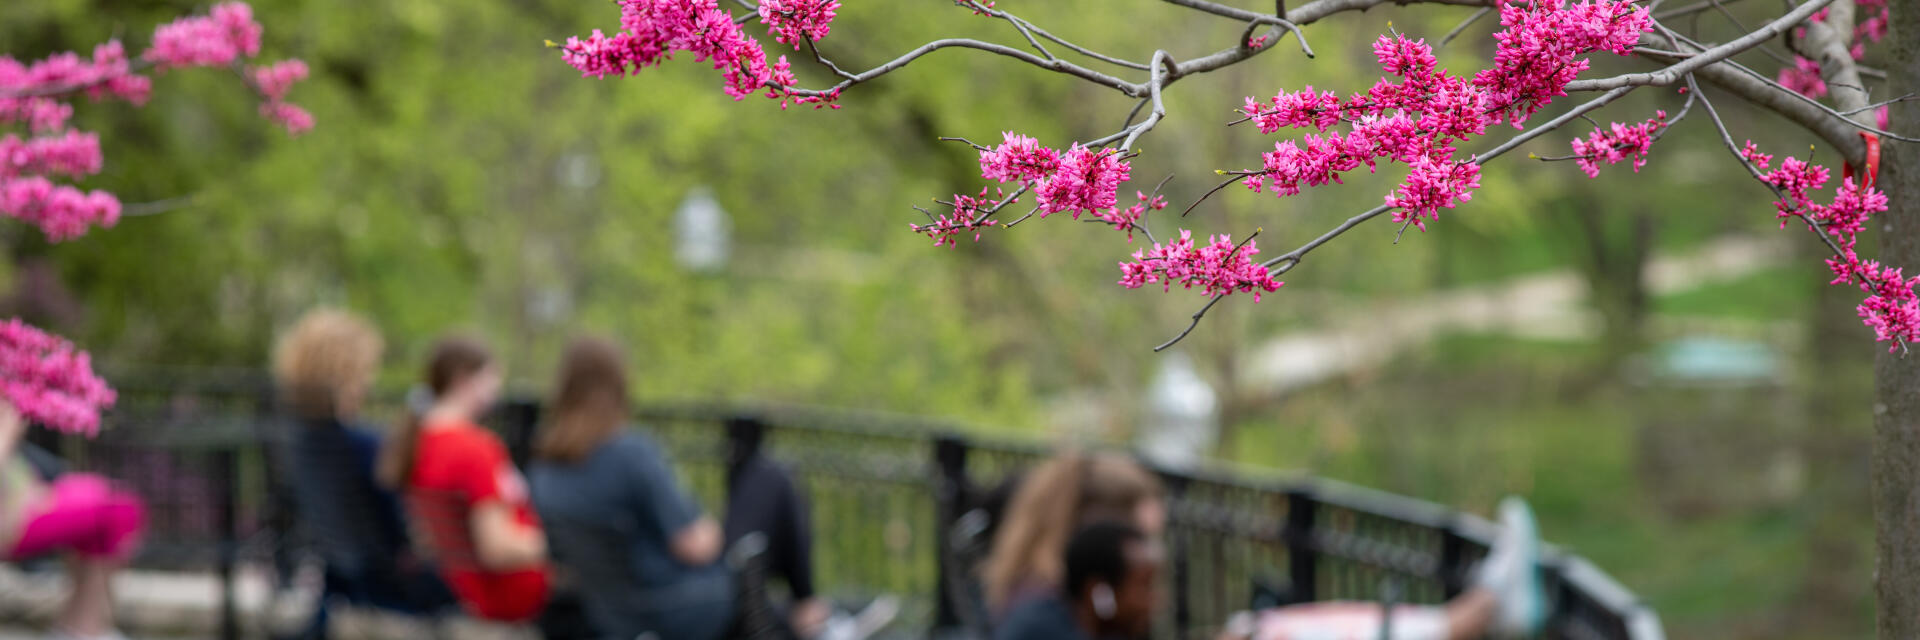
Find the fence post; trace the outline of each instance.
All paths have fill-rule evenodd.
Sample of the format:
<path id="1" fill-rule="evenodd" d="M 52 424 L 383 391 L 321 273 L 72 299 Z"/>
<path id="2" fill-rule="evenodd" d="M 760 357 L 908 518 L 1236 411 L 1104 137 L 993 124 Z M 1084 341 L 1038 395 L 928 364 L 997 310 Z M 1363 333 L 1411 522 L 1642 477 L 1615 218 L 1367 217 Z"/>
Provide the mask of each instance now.
<path id="1" fill-rule="evenodd" d="M 1445 598 L 1451 599 L 1459 595 L 1464 591 L 1466 570 L 1464 566 L 1465 540 L 1460 534 L 1456 516 L 1449 516 L 1442 533 L 1438 570 Z"/>
<path id="2" fill-rule="evenodd" d="M 933 487 L 936 504 L 936 520 L 934 534 L 936 548 L 938 588 L 937 609 L 934 623 L 936 628 L 953 628 L 961 623 L 955 600 L 956 596 L 951 590 L 954 574 L 968 568 L 952 566 L 952 541 L 950 537 L 954 524 L 964 512 L 967 486 L 966 467 L 968 444 L 960 437 L 949 433 L 935 436 L 933 444 L 934 470 Z"/>
<path id="3" fill-rule="evenodd" d="M 1189 526 L 1169 528 L 1169 541 L 1171 548 L 1168 554 L 1172 560 L 1171 573 L 1172 588 L 1174 592 L 1174 623 L 1177 636 L 1184 637 L 1191 627 L 1192 609 L 1190 583 L 1189 539 L 1193 530 Z M 1162 474 L 1167 494 L 1166 504 L 1177 507 L 1182 504 L 1190 479 L 1183 474 Z M 1216 567 L 1216 581 L 1218 572 Z"/>
<path id="4" fill-rule="evenodd" d="M 240 487 L 237 476 L 237 452 L 235 447 L 219 447 L 212 450 L 213 473 L 221 489 L 216 514 L 218 545 L 217 565 L 221 586 L 220 639 L 225 640 L 236 640 L 240 637 L 237 605 L 236 566 L 238 547 L 237 504 Z"/>
<path id="5" fill-rule="evenodd" d="M 1300 488 L 1287 491 L 1288 508 L 1283 537 L 1288 548 L 1290 579 L 1294 597 L 1296 602 L 1309 602 L 1317 600 L 1317 552 L 1312 541 L 1318 503 L 1310 489 Z"/>

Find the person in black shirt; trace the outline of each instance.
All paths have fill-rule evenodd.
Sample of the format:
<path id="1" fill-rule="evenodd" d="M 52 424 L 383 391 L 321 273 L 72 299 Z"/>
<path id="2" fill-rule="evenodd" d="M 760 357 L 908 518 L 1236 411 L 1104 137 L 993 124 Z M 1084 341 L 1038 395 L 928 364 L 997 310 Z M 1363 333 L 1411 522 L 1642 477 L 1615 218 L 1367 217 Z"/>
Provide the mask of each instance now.
<path id="1" fill-rule="evenodd" d="M 1133 525 L 1105 520 L 1082 528 L 1068 543 L 1065 558 L 1065 574 L 1061 590 L 1050 596 L 1029 601 L 1013 609 L 994 633 L 995 640 L 1103 640 L 1144 638 L 1150 633 L 1159 571 L 1163 561 L 1160 547 Z"/>
<path id="2" fill-rule="evenodd" d="M 767 427 L 756 417 L 738 417 L 728 421 L 729 441 L 733 446 L 728 457 L 728 501 L 723 528 L 726 545 L 730 548 L 743 537 L 758 532 L 766 537 L 768 574 L 786 582 L 792 601 L 788 608 L 788 623 L 795 637 L 810 638 L 819 634 L 831 612 L 829 604 L 815 592 L 813 583 L 812 538 L 808 505 L 789 473 L 763 454 L 760 444 Z"/>

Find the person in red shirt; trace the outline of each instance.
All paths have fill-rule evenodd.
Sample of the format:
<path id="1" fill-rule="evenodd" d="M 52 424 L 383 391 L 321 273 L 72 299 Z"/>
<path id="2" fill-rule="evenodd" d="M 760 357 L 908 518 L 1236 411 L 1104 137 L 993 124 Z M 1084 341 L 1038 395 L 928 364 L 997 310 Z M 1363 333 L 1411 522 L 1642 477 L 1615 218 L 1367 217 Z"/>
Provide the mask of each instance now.
<path id="1" fill-rule="evenodd" d="M 529 622 L 540 614 L 549 596 L 549 572 L 545 537 L 529 498 L 526 484 L 499 438 L 475 422 L 495 401 L 502 383 L 502 372 L 485 347 L 476 340 L 455 337 L 441 340 L 432 351 L 425 380 L 432 397 L 431 405 L 409 417 L 383 450 L 378 471 L 382 481 L 404 490 L 418 537 L 433 555 L 444 578 L 468 613 L 483 619 L 505 622 Z"/>

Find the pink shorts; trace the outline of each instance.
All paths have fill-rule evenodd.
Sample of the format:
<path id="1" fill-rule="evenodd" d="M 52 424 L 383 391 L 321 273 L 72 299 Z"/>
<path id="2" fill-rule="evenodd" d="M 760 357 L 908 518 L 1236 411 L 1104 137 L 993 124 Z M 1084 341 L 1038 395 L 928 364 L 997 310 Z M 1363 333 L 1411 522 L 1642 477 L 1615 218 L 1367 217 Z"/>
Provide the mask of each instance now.
<path id="1" fill-rule="evenodd" d="M 37 503 L 29 507 L 17 542 L 5 556 L 12 559 L 22 559 L 62 550 L 70 550 L 87 557 L 126 558 L 136 549 L 145 519 L 144 506 L 136 496 L 114 489 L 105 478 L 95 474 L 65 474 L 56 479 Z"/>
<path id="2" fill-rule="evenodd" d="M 1291 606 L 1259 612 L 1253 637 L 1257 640 L 1378 640 L 1382 634 L 1382 608 L 1379 604 L 1359 602 L 1327 602 Z M 1437 607 L 1401 605 L 1394 607 L 1391 628 L 1391 640 L 1445 640 L 1448 636 L 1448 626 L 1444 609 Z"/>

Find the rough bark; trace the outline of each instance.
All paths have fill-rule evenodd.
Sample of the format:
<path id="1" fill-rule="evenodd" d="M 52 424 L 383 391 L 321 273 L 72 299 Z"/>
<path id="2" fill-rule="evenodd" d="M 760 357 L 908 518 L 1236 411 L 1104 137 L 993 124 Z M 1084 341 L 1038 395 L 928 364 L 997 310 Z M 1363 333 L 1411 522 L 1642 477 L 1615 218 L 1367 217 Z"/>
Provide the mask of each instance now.
<path id="1" fill-rule="evenodd" d="M 1920 354 L 1885 353 L 1879 356 L 1876 367 L 1875 442 L 1873 460 L 1873 496 L 1877 534 L 1876 592 L 1878 597 L 1878 636 L 1884 640 L 1920 639 Z M 1879 184 L 1889 195 L 1892 209 L 1884 214 L 1880 258 L 1884 262 L 1905 267 L 1908 274 L 1920 270 L 1920 144 L 1886 144 Z M 1889 96 L 1920 90 L 1920 0 L 1892 0 L 1893 34 L 1888 38 Z M 1891 131 L 1920 131 L 1920 110 L 1905 104 L 1894 107 Z"/>

